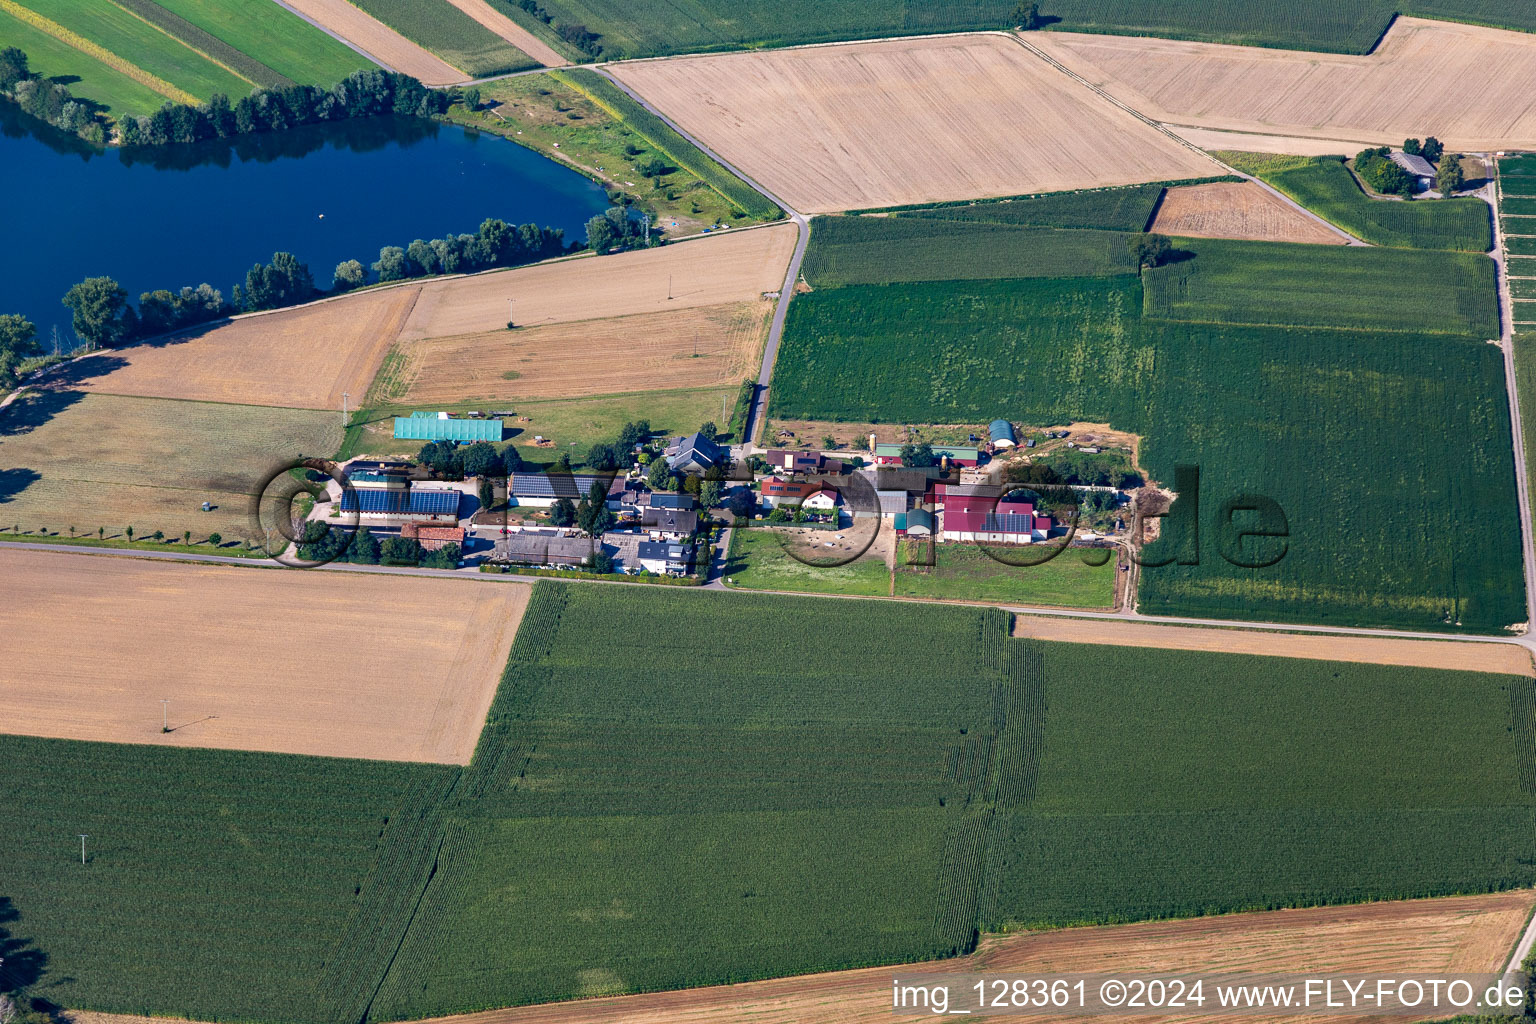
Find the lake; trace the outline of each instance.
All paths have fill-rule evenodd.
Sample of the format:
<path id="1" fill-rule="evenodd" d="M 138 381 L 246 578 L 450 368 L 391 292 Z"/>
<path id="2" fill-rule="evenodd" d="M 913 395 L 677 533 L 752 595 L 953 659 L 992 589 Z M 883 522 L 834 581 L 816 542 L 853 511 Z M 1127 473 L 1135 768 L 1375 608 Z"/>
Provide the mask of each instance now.
<path id="1" fill-rule="evenodd" d="M 569 241 L 584 239 L 584 221 L 609 206 L 602 188 L 575 172 L 505 139 L 415 117 L 363 119 L 187 146 L 98 150 L 20 114 L 13 105 L 0 101 L 0 225 L 6 226 L 8 259 L 0 270 L 0 313 L 21 313 L 37 325 L 39 341 L 51 350 L 55 326 L 71 348 L 70 312 L 59 301 L 70 286 L 88 276 L 116 277 L 135 302 L 142 291 L 210 282 L 227 297 L 253 263 L 269 261 L 274 251 L 291 251 L 310 267 L 319 286 L 329 286 L 337 263 L 352 258 L 370 266 L 383 246 L 474 231 L 485 217 L 563 228 Z"/>

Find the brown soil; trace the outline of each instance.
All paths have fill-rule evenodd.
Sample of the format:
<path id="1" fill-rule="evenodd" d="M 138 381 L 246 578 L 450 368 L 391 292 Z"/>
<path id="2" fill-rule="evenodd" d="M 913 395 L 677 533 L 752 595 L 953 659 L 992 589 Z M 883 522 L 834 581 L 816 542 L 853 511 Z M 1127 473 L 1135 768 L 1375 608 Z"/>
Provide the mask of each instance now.
<path id="1" fill-rule="evenodd" d="M 1222 182 L 1166 189 L 1150 229 L 1168 235 L 1259 240 L 1321 244 L 1346 244 L 1346 239 L 1323 223 L 1298 211 L 1265 189 L 1250 182 Z"/>
<path id="2" fill-rule="evenodd" d="M 419 289 L 413 286 L 372 291 L 296 309 L 242 318 L 226 325 L 149 344 L 97 353 L 66 365 L 45 380 L 48 386 L 123 395 L 341 411 L 344 394 L 350 394 L 352 409 L 358 407 L 383 358 L 413 308 Z"/>
<path id="3" fill-rule="evenodd" d="M 324 28 L 350 42 L 396 70 L 414 76 L 430 87 L 466 81 L 470 77 L 345 0 L 284 0 L 288 5 Z"/>
<path id="4" fill-rule="evenodd" d="M 1500 894 L 1281 911 L 987 937 L 975 955 L 942 962 L 848 971 L 690 990 L 592 999 L 439 1018 L 433 1024 L 804 1024 L 810 1021 L 840 1024 L 885 1024 L 891 1020 L 937 1022 L 954 1016 L 892 1016 L 891 978 L 916 974 L 1004 972 L 1014 975 L 1046 973 L 1253 972 L 1384 973 L 1403 970 L 1474 973 L 1501 970 L 1531 910 L 1536 892 L 1522 890 Z M 75 1012 L 78 1024 L 154 1024 L 150 1018 Z M 1200 1021 L 1278 1021 L 1278 1016 L 1207 1016 Z M 1022 1015 L 1007 1018 L 1041 1024 L 1053 1018 Z M 1172 1017 L 1135 1017 L 1149 1024 L 1170 1024 Z M 1371 1020 L 1319 1016 L 1306 1019 L 1319 1022 Z"/>
<path id="5" fill-rule="evenodd" d="M 1208 176 L 1220 172 L 1217 166 L 1060 73 L 1011 37 L 975 34 L 680 58 L 615 65 L 613 73 L 724 157 L 803 212 L 827 212 L 938 200 L 1007 195 Z"/>
<path id="6" fill-rule="evenodd" d="M 0 720 L 8 733 L 80 740 L 253 750 L 285 753 L 463 764 L 469 763 L 531 588 L 523 585 L 333 572 L 161 563 L 123 557 L 29 551 L 0 546 L 0 574 L 8 582 L 4 618 L 8 669 L 0 680 Z M 162 698 L 169 699 L 170 733 L 162 733 Z"/>
<path id="7" fill-rule="evenodd" d="M 1115 620 L 1096 620 L 1019 614 L 1015 616 L 1014 635 L 1056 641 L 1223 652 L 1528 675 L 1533 674 L 1532 657 L 1523 647 L 1510 643 L 1439 641 L 1178 626 Z"/>
<path id="8" fill-rule="evenodd" d="M 737 384 L 757 372 L 773 303 L 761 299 L 750 302 L 693 307 L 620 317 L 405 343 L 400 350 L 402 365 L 379 399 L 423 406 L 468 401 L 563 397 Z"/>

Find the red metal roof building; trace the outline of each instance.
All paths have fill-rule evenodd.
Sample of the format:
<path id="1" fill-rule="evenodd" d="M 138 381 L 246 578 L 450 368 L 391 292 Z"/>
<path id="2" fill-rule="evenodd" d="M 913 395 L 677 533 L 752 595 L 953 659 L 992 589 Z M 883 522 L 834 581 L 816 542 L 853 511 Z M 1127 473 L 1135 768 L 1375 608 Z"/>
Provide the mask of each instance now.
<path id="1" fill-rule="evenodd" d="M 974 493 L 945 493 L 941 485 L 936 496 L 942 504 L 941 539 L 947 541 L 969 541 L 1010 544 L 1027 544 L 1048 538 L 1056 524 L 1051 516 L 1037 515 L 1032 502 L 999 500 L 995 497 Z"/>

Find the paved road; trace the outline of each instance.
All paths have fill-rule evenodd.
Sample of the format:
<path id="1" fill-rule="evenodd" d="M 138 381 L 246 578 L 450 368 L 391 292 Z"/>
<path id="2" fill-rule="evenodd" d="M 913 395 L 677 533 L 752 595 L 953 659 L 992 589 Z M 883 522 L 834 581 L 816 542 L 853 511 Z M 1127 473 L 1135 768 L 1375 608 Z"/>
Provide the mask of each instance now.
<path id="1" fill-rule="evenodd" d="M 741 438 L 747 442 L 753 441 L 766 419 L 768 389 L 780 343 L 789 303 L 792 299 L 809 239 L 810 230 L 808 218 L 790 207 L 787 203 L 706 145 L 613 76 L 602 66 L 596 71 L 628 95 L 644 109 L 660 119 L 685 139 L 781 208 L 798 227 L 797 243 L 787 269 L 765 347 L 759 376 Z"/>

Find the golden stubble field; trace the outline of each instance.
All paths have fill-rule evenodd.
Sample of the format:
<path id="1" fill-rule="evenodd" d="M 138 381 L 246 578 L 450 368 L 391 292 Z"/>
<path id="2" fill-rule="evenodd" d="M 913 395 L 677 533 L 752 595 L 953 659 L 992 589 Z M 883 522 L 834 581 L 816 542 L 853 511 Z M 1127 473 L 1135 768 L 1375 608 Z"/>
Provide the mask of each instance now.
<path id="1" fill-rule="evenodd" d="M 1026 975 L 1080 973 L 1291 972 L 1387 974 L 1396 971 L 1474 973 L 1499 971 L 1529 916 L 1536 892 L 1522 890 L 1497 894 L 1280 911 L 986 937 L 976 954 L 955 960 L 839 972 L 689 990 L 592 999 L 437 1018 L 429 1024 L 804 1024 L 809 1021 L 843 1024 L 882 1024 L 894 1020 L 932 1024 L 957 1017 L 919 1014 L 892 1016 L 891 977 L 950 973 Z M 1302 1018 L 1208 1014 L 1195 1017 L 1135 1016 L 1145 1024 L 1268 1022 Z M 149 1018 L 75 1012 L 77 1024 L 152 1024 Z M 1384 1018 L 1313 1016 L 1303 1018 L 1321 1024 L 1374 1021 Z M 1017 1014 L 1005 1019 L 1040 1024 L 1071 1018 Z"/>
<path id="2" fill-rule="evenodd" d="M 1221 168 L 1082 87 L 1006 35 L 980 34 L 761 51 L 636 62 L 613 66 L 613 74 L 725 158 L 802 212 L 827 212 L 951 199 L 997 196 L 1218 175 Z"/>
<path id="3" fill-rule="evenodd" d="M 531 588 L 525 585 L 306 570 L 179 564 L 110 556 L 29 551 L 0 546 L 0 578 L 7 580 L 0 620 L 6 639 L 6 672 L 0 676 L 0 732 L 58 738 L 464 764 L 470 760 Z M 162 699 L 169 699 L 170 733 L 161 733 Z"/>
<path id="4" fill-rule="evenodd" d="M 46 391 L 27 395 L 0 414 L 0 526 L 35 530 L 42 526 L 63 534 L 73 525 L 81 535 L 96 536 L 100 527 L 110 539 L 132 525 L 138 538 L 147 538 L 157 529 L 176 539 L 190 529 L 195 543 L 218 531 L 226 542 L 244 539 L 250 531 L 249 504 L 274 472 L 300 456 L 330 457 L 342 440 L 341 413 L 116 396 L 63 391 Z M 204 500 L 216 506 L 209 512 L 200 511 Z"/>
<path id="5" fill-rule="evenodd" d="M 1456 150 L 1473 151 L 1536 147 L 1536 35 L 1399 16 L 1373 54 L 1341 55 L 1145 38 L 1050 32 L 1031 34 L 1031 42 L 1092 83 L 1148 117 L 1181 125 L 1297 136 L 1370 140 L 1378 144 L 1400 144 L 1404 138 L 1434 135 Z"/>
<path id="6" fill-rule="evenodd" d="M 154 343 L 98 352 L 64 366 L 45 380 L 46 386 L 121 395 L 313 409 L 341 409 L 344 394 L 350 394 L 355 409 L 415 304 L 419 288 L 408 286 L 373 291 L 284 311 L 242 318 L 222 326 Z"/>
<path id="7" fill-rule="evenodd" d="M 447 0 L 456 8 L 537 61 L 549 67 L 566 66 L 571 62 L 563 57 L 560 53 L 506 15 L 493 8 L 484 0 Z"/>
<path id="8" fill-rule="evenodd" d="M 399 338 L 404 342 L 503 331 L 510 317 L 522 328 L 755 300 L 780 288 L 798 235 L 795 225 L 786 223 L 760 228 L 738 230 L 663 246 L 598 257 L 585 257 L 425 284 Z"/>
<path id="9" fill-rule="evenodd" d="M 1169 235 L 1260 240 L 1320 244 L 1346 244 L 1346 238 L 1325 224 L 1297 210 L 1259 185 L 1249 182 L 1220 182 L 1170 188 L 1164 191 L 1150 230 Z"/>
<path id="10" fill-rule="evenodd" d="M 602 394 L 734 385 L 757 372 L 773 306 L 770 300 L 693 307 L 490 333 L 403 343 L 398 350 L 397 362 L 375 399 L 424 406 L 465 401 L 576 397 Z"/>
<path id="11" fill-rule="evenodd" d="M 345 0 L 285 0 L 288 6 L 326 30 L 353 44 L 396 70 L 415 77 L 428 86 L 443 85 L 466 81 L 470 77 Z"/>
<path id="12" fill-rule="evenodd" d="M 1053 641 L 1222 652 L 1525 675 L 1533 675 L 1532 655 L 1516 644 L 1401 639 L 1397 638 L 1177 626 L 1148 623 L 1019 614 L 1015 615 L 1013 635 Z"/>

